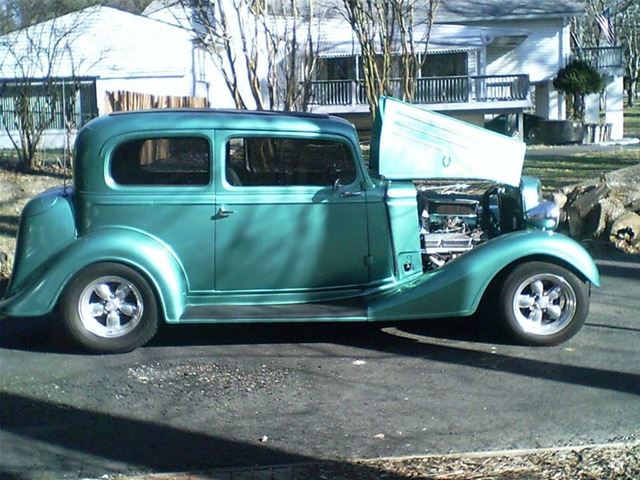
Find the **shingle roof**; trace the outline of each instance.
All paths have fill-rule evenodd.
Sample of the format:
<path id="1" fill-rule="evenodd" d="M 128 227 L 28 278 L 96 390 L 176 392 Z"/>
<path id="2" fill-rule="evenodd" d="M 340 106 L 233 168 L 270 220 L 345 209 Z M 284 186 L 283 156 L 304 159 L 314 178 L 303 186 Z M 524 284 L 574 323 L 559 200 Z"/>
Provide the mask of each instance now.
<path id="1" fill-rule="evenodd" d="M 441 0 L 436 16 L 436 23 L 459 23 L 479 21 L 533 18 L 564 17 L 580 16 L 585 13 L 584 7 L 573 1 L 565 0 L 446 0 Z"/>
<path id="2" fill-rule="evenodd" d="M 94 6 L 53 19 L 0 37 L 0 76 L 10 78 L 16 76 L 44 77 L 49 75 L 65 77 L 80 75 L 97 76 L 103 78 L 123 78 L 156 76 L 183 76 L 191 61 L 191 44 L 189 32 L 172 25 L 105 6 Z M 25 58 L 32 56 L 31 43 L 39 44 L 50 55 L 54 53 L 52 72 L 47 72 L 49 62 L 33 59 L 24 66 Z M 49 41 L 63 34 L 68 47 L 47 51 Z M 22 68 L 18 68 L 18 63 L 23 63 Z M 17 53 L 9 55 L 10 50 Z"/>

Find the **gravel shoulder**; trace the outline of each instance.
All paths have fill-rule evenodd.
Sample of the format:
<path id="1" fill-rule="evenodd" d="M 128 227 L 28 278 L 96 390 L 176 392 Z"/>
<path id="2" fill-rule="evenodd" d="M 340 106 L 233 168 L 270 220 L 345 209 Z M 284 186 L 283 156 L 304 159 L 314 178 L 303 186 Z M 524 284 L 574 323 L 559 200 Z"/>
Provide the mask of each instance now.
<path id="1" fill-rule="evenodd" d="M 479 452 L 458 454 L 387 458 L 338 462 L 325 462 L 298 464 L 251 469 L 221 469 L 213 471 L 184 474 L 178 473 L 108 478 L 123 480 L 295 480 L 321 479 L 342 480 L 395 480 L 408 479 L 441 480 L 575 480 L 579 479 L 608 480 L 635 480 L 640 478 L 640 442 L 624 444 L 594 445 L 589 446 L 491 452 Z"/>

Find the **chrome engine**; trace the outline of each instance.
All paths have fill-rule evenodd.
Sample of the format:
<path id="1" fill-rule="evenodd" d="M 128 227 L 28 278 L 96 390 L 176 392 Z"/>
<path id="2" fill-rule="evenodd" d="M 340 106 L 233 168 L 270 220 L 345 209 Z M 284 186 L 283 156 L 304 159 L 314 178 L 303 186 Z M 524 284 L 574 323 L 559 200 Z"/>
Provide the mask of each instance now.
<path id="1" fill-rule="evenodd" d="M 485 182 L 445 184 L 423 183 L 417 185 L 418 209 L 420 220 L 420 238 L 423 268 L 427 270 L 441 267 L 449 261 L 471 250 L 484 241 L 503 234 L 529 228 L 540 230 L 554 230 L 558 224 L 559 218 L 558 208 L 552 202 L 544 201 L 542 197 L 540 180 L 524 176 L 520 188 Z"/>
<path id="2" fill-rule="evenodd" d="M 437 268 L 456 257 L 472 249 L 483 240 L 483 233 L 479 226 L 480 220 L 480 201 L 476 199 L 458 195 L 442 195 L 425 192 L 421 196 L 421 223 L 420 236 L 423 259 L 423 264 L 429 269 Z"/>

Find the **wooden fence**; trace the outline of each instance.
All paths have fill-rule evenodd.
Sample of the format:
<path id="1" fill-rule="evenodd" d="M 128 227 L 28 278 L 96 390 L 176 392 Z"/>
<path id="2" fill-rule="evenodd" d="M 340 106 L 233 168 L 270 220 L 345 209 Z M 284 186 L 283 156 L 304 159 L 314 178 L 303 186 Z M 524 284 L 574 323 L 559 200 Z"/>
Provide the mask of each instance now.
<path id="1" fill-rule="evenodd" d="M 203 97 L 179 96 L 165 96 L 145 94 L 136 92 L 126 91 L 105 92 L 105 113 L 149 109 L 180 108 L 209 108 L 209 101 Z"/>

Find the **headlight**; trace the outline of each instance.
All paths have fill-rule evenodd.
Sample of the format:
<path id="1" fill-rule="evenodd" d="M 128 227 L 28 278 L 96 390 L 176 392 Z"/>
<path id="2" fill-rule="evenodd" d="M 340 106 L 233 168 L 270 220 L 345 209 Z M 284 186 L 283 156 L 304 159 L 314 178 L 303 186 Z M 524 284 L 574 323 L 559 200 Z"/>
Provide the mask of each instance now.
<path id="1" fill-rule="evenodd" d="M 550 201 L 543 201 L 526 212 L 525 216 L 525 220 L 528 225 L 539 230 L 554 230 L 559 225 L 560 211 L 557 205 Z"/>

